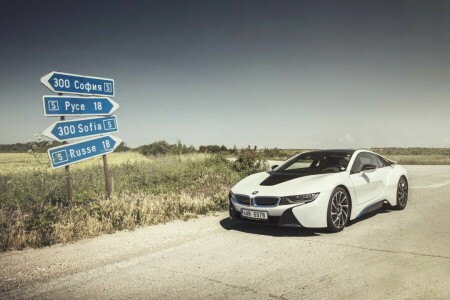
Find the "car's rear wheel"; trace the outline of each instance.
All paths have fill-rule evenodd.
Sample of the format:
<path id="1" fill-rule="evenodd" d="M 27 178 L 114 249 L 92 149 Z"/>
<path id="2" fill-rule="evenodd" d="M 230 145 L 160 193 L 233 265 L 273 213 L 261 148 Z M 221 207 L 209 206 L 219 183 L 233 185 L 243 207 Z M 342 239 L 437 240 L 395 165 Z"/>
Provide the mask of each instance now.
<path id="1" fill-rule="evenodd" d="M 330 197 L 327 214 L 327 227 L 330 232 L 338 232 L 343 230 L 349 219 L 350 215 L 350 200 L 346 190 L 338 186 L 332 193 Z"/>
<path id="2" fill-rule="evenodd" d="M 402 176 L 399 180 L 397 188 L 397 203 L 395 207 L 395 208 L 399 210 L 403 210 L 406 207 L 408 199 L 408 183 L 405 177 Z"/>

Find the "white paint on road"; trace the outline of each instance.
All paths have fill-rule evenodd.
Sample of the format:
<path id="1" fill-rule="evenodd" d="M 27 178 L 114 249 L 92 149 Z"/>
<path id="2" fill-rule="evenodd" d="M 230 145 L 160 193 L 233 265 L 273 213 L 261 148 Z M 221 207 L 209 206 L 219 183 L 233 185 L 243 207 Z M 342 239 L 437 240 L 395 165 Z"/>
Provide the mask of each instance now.
<path id="1" fill-rule="evenodd" d="M 429 184 L 431 185 L 417 186 L 410 186 L 410 188 L 415 189 L 433 189 L 443 187 L 450 184 L 450 180 L 447 181 L 439 183 Z"/>

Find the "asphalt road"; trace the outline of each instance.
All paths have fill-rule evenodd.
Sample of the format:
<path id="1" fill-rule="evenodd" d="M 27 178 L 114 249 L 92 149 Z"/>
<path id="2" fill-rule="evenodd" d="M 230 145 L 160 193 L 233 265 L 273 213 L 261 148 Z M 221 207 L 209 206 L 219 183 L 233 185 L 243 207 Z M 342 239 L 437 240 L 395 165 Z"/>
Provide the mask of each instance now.
<path id="1" fill-rule="evenodd" d="M 385 208 L 352 223 L 341 233 L 329 234 L 324 231 L 270 227 L 230 222 L 225 212 L 184 222 L 180 221 L 144 228 L 131 232 L 121 232 L 71 244 L 0 254 L 0 299 L 29 298 L 58 299 L 79 298 L 136 298 L 157 299 L 174 298 L 314 299 L 334 298 L 377 299 L 450 299 L 450 166 L 410 166 L 410 199 L 405 211 L 395 211 Z"/>

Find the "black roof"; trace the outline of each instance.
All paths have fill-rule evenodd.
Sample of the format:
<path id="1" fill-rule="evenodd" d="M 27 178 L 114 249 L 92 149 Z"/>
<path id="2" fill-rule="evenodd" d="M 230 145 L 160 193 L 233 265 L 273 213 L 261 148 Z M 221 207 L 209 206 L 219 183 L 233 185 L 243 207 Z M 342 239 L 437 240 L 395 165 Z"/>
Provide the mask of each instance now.
<path id="1" fill-rule="evenodd" d="M 316 150 L 304 152 L 305 153 L 332 153 L 347 154 L 351 155 L 357 150 L 351 149 L 330 149 L 328 150 Z"/>

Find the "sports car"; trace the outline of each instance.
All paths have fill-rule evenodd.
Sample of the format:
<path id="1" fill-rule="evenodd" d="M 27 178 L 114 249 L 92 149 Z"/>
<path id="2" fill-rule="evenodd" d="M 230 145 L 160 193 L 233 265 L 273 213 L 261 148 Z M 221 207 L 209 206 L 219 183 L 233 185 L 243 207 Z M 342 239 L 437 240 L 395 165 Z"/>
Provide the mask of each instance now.
<path id="1" fill-rule="evenodd" d="M 326 228 L 332 232 L 342 231 L 349 221 L 357 218 L 366 213 L 379 209 L 386 203 L 399 210 L 403 210 L 407 206 L 408 196 L 408 177 L 406 169 L 397 163 L 371 151 L 363 150 L 320 150 L 297 154 L 280 165 L 273 166 L 271 171 L 256 173 L 245 178 L 232 187 L 229 193 L 229 212 L 231 219 L 252 222 L 288 226 L 314 228 Z"/>

